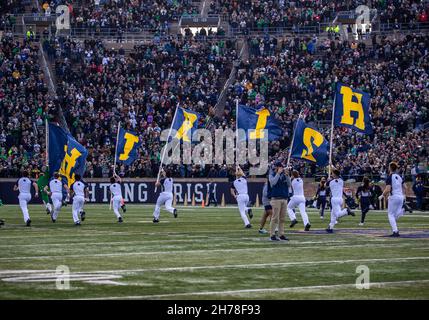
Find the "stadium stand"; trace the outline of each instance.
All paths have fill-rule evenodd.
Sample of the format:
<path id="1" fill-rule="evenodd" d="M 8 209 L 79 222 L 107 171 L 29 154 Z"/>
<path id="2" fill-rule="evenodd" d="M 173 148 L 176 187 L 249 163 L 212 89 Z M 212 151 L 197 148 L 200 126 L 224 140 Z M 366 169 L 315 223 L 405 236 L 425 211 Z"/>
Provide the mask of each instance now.
<path id="1" fill-rule="evenodd" d="M 371 93 L 372 99 L 372 118 L 376 128 L 374 136 L 370 137 L 354 133 L 348 130 L 337 130 L 336 155 L 335 163 L 342 163 L 342 172 L 343 176 L 370 175 L 379 179 L 387 173 L 385 164 L 393 160 L 399 161 L 410 169 L 418 159 L 419 150 L 423 148 L 424 133 L 421 126 L 429 120 L 428 105 L 428 68 L 429 58 L 427 52 L 429 36 L 408 36 L 402 39 L 390 40 L 382 37 L 370 48 L 352 43 L 329 40 L 320 42 L 316 39 L 301 39 L 297 38 L 282 42 L 276 49 L 277 40 L 267 36 L 263 39 L 249 39 L 250 60 L 243 64 L 235 83 L 230 89 L 227 114 L 233 114 L 235 106 L 234 98 L 238 96 L 240 101 L 249 105 L 265 104 L 271 106 L 287 133 L 284 140 L 274 150 L 283 149 L 289 146 L 295 120 L 301 109 L 308 107 L 307 122 L 318 122 L 331 119 L 332 101 L 334 94 L 334 84 L 338 80 Z M 234 122 L 235 116 L 230 117 L 230 121 Z M 356 69 L 358 65 L 365 66 Z"/>
<path id="2" fill-rule="evenodd" d="M 371 138 L 337 128 L 335 142 L 335 163 L 339 164 L 345 177 L 360 179 L 365 174 L 379 180 L 385 176 L 387 161 L 398 160 L 409 175 L 427 155 L 423 140 L 427 136 L 428 108 L 428 36 L 419 34 L 374 36 L 371 41 L 342 41 L 338 38 L 279 36 L 251 36 L 241 41 L 246 50 L 233 83 L 227 87 L 225 107 L 221 106 L 221 117 L 215 115 L 215 108 L 239 51 L 237 38 L 214 39 L 171 36 L 162 40 L 158 38 L 131 46 L 105 44 L 102 40 L 55 37 L 44 34 L 41 43 L 51 65 L 56 84 L 56 97 L 48 93 L 45 76 L 38 65 L 39 54 L 38 43 L 19 41 L 7 35 L 3 36 L 0 54 L 1 74 L 0 177 L 16 177 L 24 164 L 31 164 L 36 174 L 43 164 L 44 140 L 43 117 L 57 117 L 58 106 L 62 107 L 70 131 L 89 151 L 86 177 L 105 177 L 110 175 L 116 128 L 119 121 L 140 134 L 144 141 L 139 161 L 129 168 L 121 167 L 119 171 L 121 176 L 148 177 L 157 172 L 160 151 L 159 132 L 168 127 L 176 103 L 206 115 L 200 125 L 204 127 L 213 122 L 218 126 L 234 128 L 235 124 L 235 100 L 252 105 L 266 104 L 277 116 L 286 131 L 284 139 L 270 145 L 270 156 L 287 157 L 285 150 L 290 144 L 293 123 L 302 108 L 307 108 L 307 121 L 323 127 L 330 121 L 334 82 L 340 80 L 372 94 L 372 117 L 376 132 Z M 150 26 L 157 30 L 164 22 L 173 20 L 183 14 L 195 14 L 196 7 L 193 1 L 101 1 L 97 4 L 80 1 L 40 1 L 40 7 L 47 11 L 59 4 L 72 5 L 72 25 L 83 28 L 118 28 L 131 31 L 142 26 Z M 332 19 L 337 12 L 352 8 L 361 2 L 297 1 L 293 7 L 285 1 L 232 1 L 212 1 L 208 12 L 225 15 L 232 26 L 246 19 L 246 27 L 265 28 L 281 23 L 310 25 Z M 383 1 L 372 1 L 371 6 L 378 9 L 382 22 L 427 22 L 427 1 L 398 1 L 388 5 Z M 173 168 L 175 176 L 187 177 L 192 176 L 225 177 L 228 173 L 228 167 L 177 166 Z M 309 177 L 319 173 L 314 166 L 295 163 Z M 7 13 L 16 13 L 11 5 L 1 7 L 4 17 L 2 25 L 9 23 Z"/>
<path id="3" fill-rule="evenodd" d="M 237 28 L 256 28 L 261 29 L 269 27 L 276 27 L 298 25 L 303 26 L 332 21 L 338 12 L 352 10 L 362 4 L 366 5 L 372 9 L 377 9 L 381 22 L 394 23 L 427 22 L 429 17 L 427 17 L 429 6 L 427 2 L 418 0 L 402 1 L 351 1 L 301 0 L 291 2 L 282 0 L 278 1 L 261 1 L 239 0 L 231 1 L 223 0 L 211 1 L 209 13 L 214 14 L 221 14 L 227 16 L 231 25 Z"/>
<path id="4" fill-rule="evenodd" d="M 39 52 L 38 45 L 29 42 L 22 43 L 4 35 L 1 41 L 0 48 L 0 143 L 0 177 L 14 177 L 18 176 L 23 165 L 28 165 L 35 175 L 42 166 L 44 158 L 43 153 L 45 149 L 45 141 L 43 133 L 37 130 L 37 126 L 44 126 L 44 113 L 52 102 L 46 85 L 44 81 L 44 75 L 39 65 Z"/>
<path id="5" fill-rule="evenodd" d="M 186 107 L 208 115 L 216 103 L 219 91 L 222 84 L 220 80 L 222 75 L 229 73 L 230 63 L 236 56 L 235 50 L 223 41 L 210 43 L 181 40 L 166 42 L 162 47 L 152 44 L 136 46 L 130 54 L 126 56 L 124 49 L 112 50 L 105 48 L 100 41 L 87 41 L 79 43 L 59 38 L 55 45 L 56 72 L 58 83 L 58 92 L 63 104 L 71 107 L 66 111 L 66 118 L 73 135 L 77 136 L 82 144 L 90 148 L 88 175 L 100 176 L 98 168 L 93 169 L 94 162 L 102 167 L 102 174 L 107 176 L 114 152 L 114 134 L 118 121 L 140 134 L 144 142 L 140 161 L 127 170 L 122 166 L 120 172 L 131 176 L 152 176 L 157 167 L 157 163 L 160 150 L 159 137 L 160 131 L 170 125 L 177 102 Z"/>
<path id="6" fill-rule="evenodd" d="M 115 33 L 118 29 L 124 31 L 140 31 L 143 29 L 162 31 L 168 29 L 168 25 L 169 21 L 176 21 L 183 15 L 187 15 L 191 16 L 197 14 L 197 9 L 190 0 L 158 0 L 154 1 L 134 0 L 114 0 L 84 1 L 80 0 L 68 1 L 61 0 L 47 1 L 41 0 L 40 2 L 45 14 L 52 14 L 58 5 L 68 5 L 71 15 L 71 23 L 73 27 L 84 29 L 101 30 L 109 30 Z"/>

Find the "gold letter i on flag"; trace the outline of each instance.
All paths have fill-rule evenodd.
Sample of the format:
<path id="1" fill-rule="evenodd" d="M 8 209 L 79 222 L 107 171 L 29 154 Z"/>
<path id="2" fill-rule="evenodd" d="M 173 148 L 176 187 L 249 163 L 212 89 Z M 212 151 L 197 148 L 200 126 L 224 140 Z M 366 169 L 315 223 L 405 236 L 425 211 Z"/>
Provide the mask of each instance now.
<path id="1" fill-rule="evenodd" d="M 187 134 L 188 131 L 193 127 L 194 123 L 197 119 L 197 115 L 183 111 L 184 116 L 185 120 L 182 125 L 179 129 L 176 135 L 176 138 L 180 140 L 181 139 L 183 139 L 183 141 L 190 142 L 190 140 Z"/>
<path id="2" fill-rule="evenodd" d="M 267 122 L 267 118 L 270 116 L 270 112 L 266 109 L 263 109 L 256 112 L 257 116 L 258 114 L 258 119 L 255 130 L 251 132 L 250 133 L 249 138 L 252 139 L 263 139 L 264 137 L 264 130 L 266 126 Z"/>
<path id="3" fill-rule="evenodd" d="M 132 134 L 128 133 L 126 133 L 124 137 L 126 140 L 125 146 L 124 147 L 124 151 L 123 153 L 119 155 L 119 160 L 125 161 L 126 160 L 129 158 L 129 154 L 130 152 L 133 148 L 136 143 L 138 143 L 139 139 L 138 137 Z"/>

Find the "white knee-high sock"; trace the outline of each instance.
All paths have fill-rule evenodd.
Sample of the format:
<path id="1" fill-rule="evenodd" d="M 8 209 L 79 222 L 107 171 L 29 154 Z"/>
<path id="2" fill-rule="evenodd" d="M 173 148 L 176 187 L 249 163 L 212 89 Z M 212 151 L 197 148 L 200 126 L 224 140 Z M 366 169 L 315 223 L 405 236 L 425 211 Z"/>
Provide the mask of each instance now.
<path id="1" fill-rule="evenodd" d="M 27 205 L 27 201 L 23 200 L 20 200 L 19 203 L 23 214 L 24 222 L 28 222 L 26 221 L 30 219 L 28 208 Z"/>
<path id="2" fill-rule="evenodd" d="M 156 219 L 159 219 L 160 213 L 160 206 L 156 205 L 153 213 L 153 217 Z"/>
<path id="3" fill-rule="evenodd" d="M 61 201 L 55 201 L 54 206 L 53 214 L 52 215 L 55 220 L 56 220 L 61 209 L 62 204 Z"/>
<path id="4" fill-rule="evenodd" d="M 334 229 L 335 223 L 336 225 L 336 220 L 337 220 L 336 216 L 333 210 L 331 208 L 330 215 L 330 222 L 329 227 L 330 229 Z"/>
<path id="5" fill-rule="evenodd" d="M 289 218 L 291 221 L 296 220 L 296 215 L 292 208 L 288 206 L 287 209 L 287 211 Z"/>
<path id="6" fill-rule="evenodd" d="M 303 222 L 304 226 L 310 223 L 309 220 L 308 216 L 306 212 L 305 205 L 304 203 L 300 203 L 299 206 L 300 214 L 303 220 Z"/>
<path id="7" fill-rule="evenodd" d="M 249 224 L 250 224 L 250 220 L 249 222 L 247 215 L 246 214 L 246 210 L 242 210 L 244 209 L 240 210 L 240 214 L 245 226 Z"/>
<path id="8" fill-rule="evenodd" d="M 168 212 L 173 213 L 174 213 L 174 209 L 175 210 L 172 206 L 172 202 L 173 201 L 169 200 L 165 202 L 165 208 Z"/>
<path id="9" fill-rule="evenodd" d="M 398 232 L 398 231 L 395 215 L 390 213 L 388 215 L 389 222 L 391 226 L 393 232 Z"/>
<path id="10" fill-rule="evenodd" d="M 79 220 L 79 210 L 77 209 L 73 209 L 72 212 L 73 219 L 74 223 L 78 222 Z"/>

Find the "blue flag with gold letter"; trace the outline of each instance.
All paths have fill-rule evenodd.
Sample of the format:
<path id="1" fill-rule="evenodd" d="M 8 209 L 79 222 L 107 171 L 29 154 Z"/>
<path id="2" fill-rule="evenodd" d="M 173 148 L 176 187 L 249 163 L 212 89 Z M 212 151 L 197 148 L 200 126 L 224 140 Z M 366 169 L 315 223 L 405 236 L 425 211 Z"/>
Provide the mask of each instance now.
<path id="1" fill-rule="evenodd" d="M 373 130 L 372 128 L 369 110 L 370 106 L 370 94 L 362 91 L 355 89 L 337 82 L 335 97 L 335 105 L 334 126 L 341 126 L 350 128 L 362 133 L 368 134 L 372 134 Z"/>
<path id="2" fill-rule="evenodd" d="M 74 176 L 77 174 L 83 175 L 85 168 L 85 163 L 88 151 L 69 134 L 65 130 L 58 126 L 50 123 L 49 126 L 49 165 L 50 175 L 52 176 L 54 172 L 57 172 L 66 179 L 69 186 L 75 181 Z"/>
<path id="3" fill-rule="evenodd" d="M 238 113 L 237 118 L 238 124 L 238 129 L 242 129 L 246 131 L 247 139 L 268 139 L 270 141 L 277 140 L 283 136 L 283 131 L 280 125 L 277 120 L 274 116 L 267 108 L 263 107 L 256 109 L 251 107 L 240 105 L 238 108 Z M 268 138 L 265 134 L 264 130 L 268 130 Z"/>
<path id="4" fill-rule="evenodd" d="M 176 130 L 176 134 L 174 137 L 179 140 L 188 141 L 186 142 L 191 142 L 193 133 L 198 127 L 200 115 L 196 112 L 182 108 L 183 107 L 178 107 L 176 116 L 174 120 L 173 119 L 172 129 Z"/>
<path id="5" fill-rule="evenodd" d="M 118 141 L 117 143 L 116 158 L 118 162 L 122 162 L 127 165 L 131 165 L 137 158 L 137 149 L 141 146 L 142 142 L 137 134 L 131 131 L 128 131 L 122 128 L 119 128 Z"/>
<path id="6" fill-rule="evenodd" d="M 295 130 L 294 139 L 292 145 L 292 150 L 291 157 L 293 158 L 300 159 L 314 163 L 319 166 L 323 167 L 327 165 L 329 161 L 329 147 L 328 143 L 324 137 L 321 133 L 305 123 L 303 119 L 298 119 Z"/>

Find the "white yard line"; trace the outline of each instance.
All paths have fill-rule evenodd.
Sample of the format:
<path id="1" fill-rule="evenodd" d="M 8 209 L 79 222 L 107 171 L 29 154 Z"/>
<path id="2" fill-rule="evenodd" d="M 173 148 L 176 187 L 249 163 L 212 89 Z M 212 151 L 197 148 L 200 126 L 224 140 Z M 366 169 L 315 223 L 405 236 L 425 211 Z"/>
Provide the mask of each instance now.
<path id="1" fill-rule="evenodd" d="M 385 262 L 383 261 L 399 262 L 411 260 L 429 260 L 429 257 L 406 257 L 402 258 L 384 258 L 362 259 L 337 260 L 317 261 L 309 261 L 287 262 L 270 263 L 250 264 L 242 264 L 220 265 L 197 266 L 193 267 L 171 267 L 157 268 L 135 269 L 112 270 L 108 270 L 96 271 L 96 273 L 126 273 L 149 272 L 154 272 L 189 271 L 215 269 L 242 269 L 257 268 L 274 267 L 295 266 L 316 265 L 346 263 L 376 262 Z M 90 273 L 89 271 L 84 273 Z"/>
<path id="2" fill-rule="evenodd" d="M 429 215 L 425 215 L 421 214 L 423 215 L 405 215 L 401 218 L 405 217 L 420 218 L 420 217 L 425 218 L 429 218 Z"/>
<path id="3" fill-rule="evenodd" d="M 336 249 L 343 246 L 327 246 L 323 244 L 319 246 L 315 245 L 311 246 L 291 246 L 290 243 L 285 243 L 282 242 L 278 243 L 273 243 L 273 247 L 244 248 L 228 249 L 208 249 L 186 250 L 182 250 L 170 251 L 166 250 L 160 251 L 138 252 L 109 253 L 91 254 L 53 255 L 55 256 L 29 256 L 7 257 L 1 257 L 0 261 L 34 260 L 45 259 L 56 259 L 79 258 L 87 257 L 91 258 L 98 257 L 114 257 L 135 256 L 173 254 L 177 254 L 181 255 L 186 254 L 193 254 L 198 253 L 207 254 L 217 252 L 223 252 L 227 253 L 234 252 L 265 251 L 271 250 L 290 249 L 314 249 L 318 248 L 329 249 Z M 393 241 L 392 243 L 379 245 L 366 243 L 367 244 L 351 245 L 347 245 L 346 248 L 366 247 L 377 248 L 384 247 L 392 247 L 397 248 L 410 246 L 415 244 L 411 243 L 400 244 Z M 161 242 L 160 247 L 164 246 Z"/>
<path id="4" fill-rule="evenodd" d="M 399 262 L 415 260 L 417 261 L 422 260 L 429 260 L 429 256 L 421 256 L 423 257 L 376 258 L 358 259 L 336 260 L 306 261 L 283 262 L 248 264 L 211 265 L 202 266 L 180 267 L 149 268 L 135 269 L 100 270 L 91 271 L 73 272 L 74 275 L 89 274 L 125 274 L 147 272 L 169 272 L 174 271 L 179 272 L 183 272 L 199 270 L 222 269 L 240 269 L 259 268 L 274 267 L 297 266 L 315 265 L 334 264 L 360 263 L 367 262 Z M 43 274 L 55 272 L 55 270 L 0 270 L 0 275 L 32 274 L 37 274 L 38 273 Z"/>
<path id="5" fill-rule="evenodd" d="M 55 243 L 33 244 L 0 244 L 0 248 L 8 248 L 31 247 L 48 247 L 65 246 L 72 248 L 73 245 L 81 245 L 83 242 L 67 242 L 65 243 Z M 85 247 L 91 246 L 110 245 L 116 245 L 139 244 L 158 243 L 162 242 L 159 240 L 142 240 L 138 241 L 124 241 L 106 242 L 102 241 L 87 243 L 85 243 Z M 217 237 L 210 237 L 210 241 L 211 240 L 224 240 L 229 242 L 233 241 L 235 243 L 247 243 L 250 241 L 258 243 L 265 242 L 266 239 L 262 237 L 248 238 L 239 238 Z M 207 240 L 209 237 L 207 236 L 200 236 L 194 237 L 182 236 L 185 238 L 190 238 L 188 239 L 171 239 L 161 241 L 165 244 L 165 241 L 172 242 L 181 242 L 190 243 L 195 242 L 199 243 L 203 240 Z M 341 240 L 334 241 L 303 241 L 299 244 L 320 244 L 343 243 L 349 243 L 349 241 Z M 367 243 L 368 241 L 373 242 L 380 241 L 377 239 L 371 239 L 367 241 L 361 241 Z"/>
<path id="6" fill-rule="evenodd" d="M 167 294 L 135 296 L 125 296 L 93 298 L 85 298 L 85 300 L 103 300 L 108 299 L 112 300 L 123 299 L 148 299 L 169 298 L 184 296 L 195 296 L 218 295 L 233 295 L 247 293 L 255 293 L 274 292 L 276 293 L 294 291 L 310 290 L 331 289 L 352 288 L 356 288 L 356 283 L 350 284 L 338 284 L 328 285 L 306 286 L 292 287 L 270 288 L 245 289 L 239 290 L 212 291 L 192 292 L 187 292 Z M 418 283 L 429 283 L 429 280 L 410 280 L 406 281 L 378 282 L 370 283 L 370 288 L 380 288 L 389 286 L 408 285 Z"/>
<path id="7" fill-rule="evenodd" d="M 145 236 L 159 236 L 160 232 L 146 232 L 110 231 L 100 232 L 100 230 L 93 229 L 81 229 L 91 233 L 79 234 L 79 237 L 117 236 L 130 236 L 134 235 Z M 363 232 L 358 235 L 366 235 L 371 236 L 376 234 L 364 233 L 375 229 L 380 232 L 385 232 L 386 236 L 390 232 L 388 227 L 384 228 L 380 227 L 363 228 L 358 226 L 354 227 L 342 228 L 340 227 L 336 229 L 338 235 L 351 235 L 346 231 L 354 231 L 359 230 Z M 43 234 L 37 235 L 29 235 L 9 236 L 5 236 L 5 239 L 47 238 L 46 232 L 54 230 L 47 228 L 40 229 L 33 229 L 31 233 L 40 232 Z M 171 232 L 167 231 L 161 235 L 168 237 L 175 236 L 188 236 L 198 234 L 209 234 L 214 231 L 206 230 L 199 230 L 197 231 L 190 231 L 190 233 L 186 231 L 175 231 Z M 62 231 L 70 231 L 70 228 L 66 228 L 62 229 L 55 229 L 56 234 L 51 233 L 49 236 L 59 238 L 63 237 L 64 238 L 75 237 L 75 234 L 70 234 L 66 235 L 59 233 Z M 298 229 L 297 229 L 291 233 L 286 230 L 286 235 L 298 235 L 321 236 L 332 236 L 327 234 L 298 233 Z M 248 231 L 243 229 L 241 230 L 222 230 L 221 233 L 233 233 L 237 234 Z M 407 227 L 403 229 L 403 233 L 414 231 L 413 229 L 421 230 L 423 228 L 417 227 Z M 11 230 L 3 229 L 2 232 L 8 232 L 13 231 L 22 232 L 26 228 L 22 226 L 22 229 L 17 229 Z M 311 231 L 322 231 L 325 229 L 315 229 Z M 258 236 L 255 232 L 255 234 L 247 232 L 248 235 L 253 235 Z M 152 230 L 155 231 L 155 226 Z M 85 228 L 85 226 L 81 227 Z"/>

